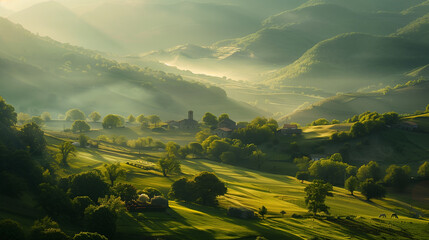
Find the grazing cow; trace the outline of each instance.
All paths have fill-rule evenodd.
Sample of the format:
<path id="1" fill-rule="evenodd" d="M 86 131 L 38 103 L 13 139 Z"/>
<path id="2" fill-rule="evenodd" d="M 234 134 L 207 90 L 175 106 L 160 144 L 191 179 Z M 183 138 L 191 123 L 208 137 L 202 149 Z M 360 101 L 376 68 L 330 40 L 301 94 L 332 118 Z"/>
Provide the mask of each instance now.
<path id="1" fill-rule="evenodd" d="M 382 213 L 384 214 L 380 214 L 379 217 L 380 218 L 386 218 L 386 214 Z"/>
<path id="2" fill-rule="evenodd" d="M 398 220 L 398 217 L 396 213 L 393 213 L 391 216 L 391 218 L 397 218 Z"/>

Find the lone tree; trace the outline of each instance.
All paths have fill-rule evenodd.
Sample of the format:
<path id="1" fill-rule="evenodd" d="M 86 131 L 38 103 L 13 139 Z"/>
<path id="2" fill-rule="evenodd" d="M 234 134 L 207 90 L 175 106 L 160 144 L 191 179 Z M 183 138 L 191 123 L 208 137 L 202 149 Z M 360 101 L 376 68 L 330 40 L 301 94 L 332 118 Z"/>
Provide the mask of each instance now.
<path id="1" fill-rule="evenodd" d="M 262 217 L 263 220 L 264 218 L 264 217 L 267 213 L 267 208 L 265 206 L 261 206 L 263 207 L 259 208 L 258 212 Z"/>
<path id="2" fill-rule="evenodd" d="M 66 121 L 84 120 L 85 120 L 85 115 L 81 110 L 77 109 L 71 109 L 66 112 Z"/>
<path id="3" fill-rule="evenodd" d="M 319 212 L 323 212 L 327 214 L 329 214 L 329 208 L 325 203 L 326 196 L 333 196 L 332 192 L 331 192 L 333 189 L 332 185 L 321 180 L 314 180 L 313 182 L 304 189 L 306 193 L 305 202 L 309 210 L 309 212 L 312 212 L 314 216 Z"/>
<path id="4" fill-rule="evenodd" d="M 418 173 L 419 176 L 425 179 L 428 179 L 429 177 L 429 161 L 425 161 L 419 168 L 417 173 Z"/>
<path id="5" fill-rule="evenodd" d="M 409 166 L 405 165 L 401 167 L 396 165 L 391 165 L 386 171 L 386 175 L 384 179 L 384 182 L 391 186 L 396 190 L 398 191 L 402 191 L 407 187 L 410 182 L 411 176 L 410 178 L 410 174 L 411 170 Z"/>
<path id="6" fill-rule="evenodd" d="M 90 126 L 86 121 L 80 120 L 76 120 L 72 125 L 72 131 L 75 132 L 88 132 L 90 130 Z"/>
<path id="7" fill-rule="evenodd" d="M 104 168 L 103 175 L 110 181 L 111 185 L 112 186 L 113 186 L 115 181 L 120 177 L 124 177 L 126 174 L 125 170 L 120 166 L 120 163 L 116 163 L 114 164 L 104 164 Z"/>
<path id="8" fill-rule="evenodd" d="M 97 112 L 95 111 L 91 113 L 88 117 L 94 122 L 98 122 L 101 118 L 101 115 Z"/>
<path id="9" fill-rule="evenodd" d="M 75 147 L 71 142 L 66 142 L 68 141 L 61 143 L 59 147 L 59 153 L 57 153 L 57 159 L 62 165 L 67 166 L 68 164 L 68 158 L 75 155 L 76 148 Z"/>
<path id="10" fill-rule="evenodd" d="M 361 193 L 366 197 L 367 201 L 368 201 L 373 198 L 381 198 L 385 197 L 386 192 L 385 188 L 381 185 L 373 181 L 375 180 L 371 179 L 367 179 L 366 181 L 361 184 Z"/>
<path id="11" fill-rule="evenodd" d="M 309 179 L 310 175 L 308 171 L 298 171 L 296 174 L 296 178 L 302 182 L 300 183 L 302 183 L 307 180 Z"/>
<path id="12" fill-rule="evenodd" d="M 108 114 L 110 115 L 105 116 L 102 123 L 103 128 L 107 129 L 116 128 L 122 126 L 122 122 L 120 116 L 112 114 Z"/>
<path id="13" fill-rule="evenodd" d="M 85 135 L 84 134 L 80 134 L 78 138 L 80 147 L 87 147 L 89 138 Z"/>
<path id="14" fill-rule="evenodd" d="M 166 158 L 161 158 L 159 161 L 159 165 L 163 174 L 164 177 L 166 177 L 170 174 L 177 173 L 177 174 L 181 173 L 181 168 L 179 160 L 178 160 L 174 157 L 168 157 Z"/>
<path id="15" fill-rule="evenodd" d="M 358 188 L 359 184 L 359 180 L 354 176 L 352 176 L 348 178 L 345 182 L 345 188 L 350 191 L 351 195 L 355 195 L 352 193 Z"/>

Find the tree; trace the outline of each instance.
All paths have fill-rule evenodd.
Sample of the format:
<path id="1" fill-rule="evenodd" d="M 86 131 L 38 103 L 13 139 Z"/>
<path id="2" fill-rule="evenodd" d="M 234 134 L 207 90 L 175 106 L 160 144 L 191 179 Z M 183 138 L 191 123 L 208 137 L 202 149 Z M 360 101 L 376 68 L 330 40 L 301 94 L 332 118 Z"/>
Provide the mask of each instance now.
<path id="1" fill-rule="evenodd" d="M 137 116 L 136 121 L 139 123 L 147 122 L 148 120 L 143 114 L 139 114 L 141 115 Z"/>
<path id="2" fill-rule="evenodd" d="M 311 159 L 306 156 L 304 156 L 300 158 L 296 158 L 295 157 L 294 162 L 301 172 L 302 171 L 308 171 L 308 169 L 311 165 Z"/>
<path id="3" fill-rule="evenodd" d="M 263 207 L 259 208 L 258 212 L 262 217 L 263 220 L 264 218 L 264 217 L 267 213 L 267 208 L 265 206 L 261 206 Z"/>
<path id="4" fill-rule="evenodd" d="M 91 113 L 88 117 L 94 122 L 98 122 L 101 118 L 101 115 L 97 112 L 95 111 Z"/>
<path id="5" fill-rule="evenodd" d="M 283 218 L 284 216 L 286 213 L 287 212 L 283 210 L 279 213 L 282 215 Z"/>
<path id="6" fill-rule="evenodd" d="M 338 124 L 341 122 L 339 120 L 335 119 L 333 119 L 331 123 L 332 124 Z"/>
<path id="7" fill-rule="evenodd" d="M 73 240 L 108 240 L 108 238 L 103 235 L 102 235 L 98 233 L 86 232 L 81 232 L 79 233 L 74 235 Z"/>
<path id="8" fill-rule="evenodd" d="M 91 198 L 96 203 L 99 198 L 103 197 L 109 193 L 109 185 L 103 181 L 99 173 L 94 171 L 86 172 L 75 175 L 72 176 L 70 182 L 70 193 L 72 197 L 81 196 L 87 196 Z"/>
<path id="9" fill-rule="evenodd" d="M 390 165 L 386 171 L 386 176 L 385 174 L 384 182 L 398 191 L 402 191 L 407 187 L 409 183 L 411 178 L 410 175 L 411 170 L 409 166 L 405 165 L 401 167 L 396 165 Z"/>
<path id="10" fill-rule="evenodd" d="M 57 159 L 63 166 L 67 166 L 69 157 L 74 156 L 76 151 L 76 149 L 74 145 L 70 142 L 66 141 L 67 142 L 62 142 L 59 146 L 59 153 L 57 153 Z"/>
<path id="11" fill-rule="evenodd" d="M 202 119 L 202 122 L 207 126 L 211 128 L 216 128 L 217 124 L 218 124 L 218 120 L 216 116 L 211 113 L 207 112 L 208 113 L 205 113 Z"/>
<path id="12" fill-rule="evenodd" d="M 147 188 L 143 189 L 142 194 L 145 194 L 151 199 L 156 196 L 163 196 L 161 192 L 158 189 L 150 187 L 145 187 Z"/>
<path id="13" fill-rule="evenodd" d="M 339 153 L 333 153 L 335 154 L 331 155 L 330 160 L 334 161 L 343 162 L 343 159 L 341 154 Z"/>
<path id="14" fill-rule="evenodd" d="M 85 221 L 87 230 L 92 232 L 96 232 L 110 238 L 113 237 L 116 232 L 116 223 L 117 217 L 116 213 L 112 211 L 105 205 L 99 206 L 89 206 L 85 211 Z"/>
<path id="15" fill-rule="evenodd" d="M 227 188 L 223 182 L 219 180 L 215 174 L 207 172 L 202 172 L 197 175 L 191 180 L 185 179 L 187 178 L 182 178 L 174 182 L 172 185 L 169 195 L 172 198 L 192 202 L 197 202 L 206 205 L 217 205 L 216 197 L 223 195 L 227 192 Z"/>
<path id="16" fill-rule="evenodd" d="M 195 181 L 195 190 L 197 194 L 197 201 L 205 205 L 216 205 L 216 197 L 226 194 L 227 190 L 224 182 L 220 181 L 218 177 L 214 173 L 206 172 L 202 172 L 193 178 L 194 183 Z"/>
<path id="17" fill-rule="evenodd" d="M 372 180 L 377 181 L 381 180 L 382 176 L 381 168 L 379 166 L 377 162 L 371 161 L 368 164 L 364 165 L 361 166 L 358 170 L 357 175 L 356 175 L 361 182 L 365 181 L 367 179 L 374 179 Z"/>
<path id="18" fill-rule="evenodd" d="M 79 143 L 80 147 L 84 147 L 83 148 L 87 147 L 89 139 L 86 135 L 82 134 L 80 134 L 78 138 Z"/>
<path id="19" fill-rule="evenodd" d="M 133 123 L 137 120 L 136 119 L 132 114 L 130 114 L 127 119 L 127 122 L 132 123 Z"/>
<path id="20" fill-rule="evenodd" d="M 126 174 L 125 170 L 121 167 L 120 163 L 116 163 L 112 164 L 104 164 L 104 171 L 103 173 L 106 178 L 110 181 L 111 185 L 112 186 L 113 186 L 115 181 L 120 177 L 124 177 Z"/>
<path id="21" fill-rule="evenodd" d="M 365 136 L 368 132 L 366 127 L 365 126 L 365 125 L 360 122 L 357 122 L 353 124 L 350 131 L 351 136 L 356 138 L 357 137 Z"/>
<path id="22" fill-rule="evenodd" d="M 84 213 L 85 209 L 91 205 L 95 205 L 93 201 L 87 196 L 76 196 L 72 201 L 72 206 L 76 216 L 78 219 L 82 219 L 84 217 Z"/>
<path id="23" fill-rule="evenodd" d="M 264 163 L 265 157 L 266 159 L 266 154 L 262 152 L 262 151 L 258 149 L 258 150 L 252 152 L 251 157 L 256 163 L 258 171 L 259 169 L 260 171 L 263 161 Z"/>
<path id="24" fill-rule="evenodd" d="M 212 135 L 211 131 L 209 129 L 205 129 L 199 132 L 195 135 L 196 140 L 200 143 L 204 142 L 208 137 Z"/>
<path id="25" fill-rule="evenodd" d="M 361 193 L 365 196 L 368 201 L 373 198 L 381 198 L 385 197 L 386 192 L 385 188 L 381 185 L 373 181 L 375 180 L 371 179 L 366 179 L 361 185 Z"/>
<path id="26" fill-rule="evenodd" d="M 86 121 L 80 120 L 76 120 L 72 125 L 72 131 L 75 132 L 88 132 L 90 130 L 90 126 Z"/>
<path id="27" fill-rule="evenodd" d="M 50 216 L 57 217 L 63 215 L 71 215 L 72 211 L 72 204 L 70 199 L 64 191 L 58 187 L 54 185 L 47 183 L 41 183 L 39 186 L 39 192 L 37 196 L 37 200 L 39 204 Z"/>
<path id="28" fill-rule="evenodd" d="M 317 179 L 320 179 L 336 185 L 342 185 L 344 182 L 346 174 L 346 170 L 349 165 L 345 163 L 341 162 L 335 161 L 329 159 L 327 160 L 323 160 L 315 161 L 311 166 L 309 169 L 310 174 Z"/>
<path id="29" fill-rule="evenodd" d="M 3 99 L 0 95 L 0 124 L 7 127 L 10 127 L 16 124 L 17 122 L 17 115 L 13 106 L 6 103 L 5 99 Z"/>
<path id="30" fill-rule="evenodd" d="M 122 122 L 120 117 L 117 115 L 112 114 L 108 114 L 108 115 L 104 117 L 102 124 L 103 128 L 107 129 L 116 128 L 122 126 Z"/>
<path id="31" fill-rule="evenodd" d="M 192 142 L 188 144 L 188 146 L 190 154 L 194 154 L 195 156 L 199 156 L 203 155 L 203 151 L 204 151 L 201 144 L 196 142 Z"/>
<path id="32" fill-rule="evenodd" d="M 296 178 L 302 182 L 303 183 L 304 181 L 309 179 L 310 175 L 308 171 L 298 171 L 296 174 Z"/>
<path id="33" fill-rule="evenodd" d="M 228 151 L 227 152 L 223 152 L 220 156 L 220 159 L 222 163 L 232 164 L 235 163 L 237 157 L 236 156 L 234 152 Z"/>
<path id="34" fill-rule="evenodd" d="M 42 154 L 45 149 L 47 144 L 45 139 L 44 137 L 44 133 L 37 124 L 33 123 L 28 123 L 30 124 L 25 124 L 24 126 L 21 130 L 19 135 L 24 144 L 29 147 L 30 153 L 38 155 Z"/>
<path id="35" fill-rule="evenodd" d="M 30 121 L 31 122 L 37 124 L 39 126 L 43 126 L 44 124 L 44 122 L 42 118 L 38 116 L 33 116 Z"/>
<path id="36" fill-rule="evenodd" d="M 20 112 L 20 113 L 17 114 L 17 119 L 18 123 L 22 124 L 30 122 L 31 117 L 30 116 L 29 114 Z"/>
<path id="37" fill-rule="evenodd" d="M 429 177 L 429 161 L 425 161 L 419 168 L 417 173 L 418 173 L 419 176 L 423 178 L 428 179 Z"/>
<path id="38" fill-rule="evenodd" d="M 157 124 L 161 122 L 161 120 L 159 116 L 155 115 L 152 115 L 148 116 L 148 121 L 153 124 L 155 125 L 156 128 L 157 126 Z"/>
<path id="39" fill-rule="evenodd" d="M 138 197 L 136 188 L 130 184 L 117 183 L 113 188 L 114 193 L 115 191 L 115 195 L 120 197 L 122 201 L 128 202 L 134 200 L 136 200 Z"/>
<path id="40" fill-rule="evenodd" d="M 352 176 L 348 178 L 345 182 L 345 188 L 350 191 L 351 195 L 353 195 L 353 192 L 358 188 L 359 184 L 359 180 L 354 176 Z"/>
<path id="41" fill-rule="evenodd" d="M 159 161 L 159 165 L 163 174 L 164 177 L 167 177 L 169 174 L 176 173 L 178 174 L 181 173 L 181 168 L 179 160 L 175 159 L 177 158 L 171 157 L 173 158 L 161 158 Z"/>
<path id="42" fill-rule="evenodd" d="M 358 170 L 357 167 L 353 166 L 350 166 L 346 168 L 346 172 L 347 176 L 356 176 Z"/>
<path id="43" fill-rule="evenodd" d="M 85 120 L 85 115 L 81 110 L 77 109 L 71 109 L 66 112 L 66 121 L 84 120 Z"/>
<path id="44" fill-rule="evenodd" d="M 218 119 L 218 122 L 221 122 L 226 119 L 230 119 L 228 114 L 224 113 L 220 115 Z"/>
<path id="45" fill-rule="evenodd" d="M 314 216 L 319 212 L 323 212 L 327 214 L 329 214 L 329 208 L 325 203 L 326 196 L 333 196 L 332 192 L 331 192 L 333 189 L 332 185 L 321 180 L 315 180 L 304 189 L 306 194 L 305 198 L 305 202 L 309 210 L 309 212 L 312 212 Z"/>
<path id="46" fill-rule="evenodd" d="M 17 222 L 10 219 L 2 219 L 4 220 L 0 220 L 0 233 L 1 239 L 8 240 L 26 240 L 25 236 L 24 231 L 21 225 Z"/>
<path id="47" fill-rule="evenodd" d="M 46 122 L 49 121 L 51 121 L 51 114 L 48 112 L 43 112 L 41 115 L 41 119 Z"/>
<path id="48" fill-rule="evenodd" d="M 167 158 L 176 158 L 180 156 L 179 151 L 180 147 L 181 146 L 176 143 L 171 141 L 167 143 L 165 149 L 167 153 Z"/>
<path id="49" fill-rule="evenodd" d="M 330 124 L 328 120 L 324 118 L 319 118 L 321 119 L 318 119 L 312 122 L 311 125 L 312 126 L 324 125 L 328 125 Z"/>

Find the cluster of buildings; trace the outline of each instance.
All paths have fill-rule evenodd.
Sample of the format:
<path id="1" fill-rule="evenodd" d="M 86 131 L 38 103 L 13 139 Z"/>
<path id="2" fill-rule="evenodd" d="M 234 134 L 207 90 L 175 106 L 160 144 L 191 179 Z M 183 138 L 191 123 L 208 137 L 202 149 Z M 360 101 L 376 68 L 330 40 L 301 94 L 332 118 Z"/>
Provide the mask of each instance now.
<path id="1" fill-rule="evenodd" d="M 188 118 L 183 120 L 177 121 L 172 120 L 167 122 L 168 126 L 172 129 L 191 130 L 198 129 L 199 125 L 198 121 L 194 120 L 193 113 L 191 109 L 188 113 Z M 215 134 L 222 138 L 229 138 L 235 129 L 239 128 L 236 122 L 228 118 L 221 120 L 217 125 L 217 128 L 214 130 Z M 301 129 L 295 124 L 284 124 L 281 129 L 277 130 L 277 134 L 284 135 L 294 135 L 292 134 L 298 135 L 302 133 L 302 129 Z"/>

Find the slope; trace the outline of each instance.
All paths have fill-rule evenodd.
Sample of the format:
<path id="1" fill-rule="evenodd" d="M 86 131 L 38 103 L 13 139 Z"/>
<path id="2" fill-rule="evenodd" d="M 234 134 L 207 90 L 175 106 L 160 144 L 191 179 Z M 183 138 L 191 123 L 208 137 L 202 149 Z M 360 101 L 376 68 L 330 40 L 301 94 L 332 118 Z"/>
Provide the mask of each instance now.
<path id="1" fill-rule="evenodd" d="M 406 26 L 397 30 L 398 31 L 392 35 L 394 36 L 402 37 L 404 38 L 424 43 L 428 43 L 429 41 L 429 13 L 425 15 L 424 16 L 417 19 Z"/>
<path id="2" fill-rule="evenodd" d="M 339 5 L 344 7 L 358 11 L 371 12 L 385 11 L 386 12 L 399 12 L 406 9 L 421 3 L 426 0 L 412 0 L 408 1 L 396 0 L 362 0 L 358 1 L 350 0 L 310 0 L 305 2 L 302 6 L 309 6 L 323 3 L 327 3 Z"/>
<path id="3" fill-rule="evenodd" d="M 244 104 L 236 102 L 228 98 L 223 90 L 219 88 L 185 81 L 180 76 L 120 63 L 107 59 L 95 52 L 54 41 L 46 38 L 42 38 L 32 34 L 20 26 L 16 25 L 5 19 L 0 19 L 0 32 L 5 33 L 0 36 L 0 70 L 1 86 L 0 94 L 17 107 L 18 111 L 24 111 L 34 114 L 39 114 L 43 111 L 49 111 L 53 113 L 62 113 L 69 108 L 77 107 L 87 112 L 97 110 L 104 114 L 110 113 L 127 114 L 133 113 L 158 114 L 165 120 L 172 118 L 182 118 L 190 108 L 196 112 L 196 117 L 202 116 L 204 112 L 211 111 L 217 114 L 228 111 L 238 119 L 247 119 L 259 115 L 257 111 Z"/>
<path id="4" fill-rule="evenodd" d="M 56 1 L 48 1 L 37 4 L 8 16 L 11 21 L 21 24 L 27 29 L 33 32 L 44 36 L 48 36 L 59 41 L 98 50 L 113 51 L 120 51 L 120 45 L 114 41 L 109 37 L 80 18 L 71 11 Z"/>
<path id="5" fill-rule="evenodd" d="M 333 93 L 338 92 L 350 92 L 374 86 L 378 86 L 395 85 L 400 80 L 400 74 L 421 66 L 426 65 L 429 61 L 429 45 L 397 37 L 386 37 L 355 33 L 343 34 L 327 40 L 320 42 L 310 49 L 295 62 L 278 71 L 265 82 L 269 84 L 308 86 L 316 87 Z"/>
<path id="6" fill-rule="evenodd" d="M 329 120 L 336 119 L 341 121 L 366 111 L 376 111 L 380 113 L 393 111 L 401 114 L 414 112 L 417 110 L 424 110 L 427 104 L 429 104 L 429 97 L 427 93 L 429 90 L 429 82 L 424 81 L 420 83 L 408 85 L 394 89 L 386 89 L 382 92 L 366 93 L 359 93 L 345 94 L 329 98 L 326 99 L 314 104 L 308 108 L 303 110 L 299 110 L 281 119 L 280 121 L 289 121 L 303 123 L 310 123 L 316 119 L 321 118 L 325 118 Z"/>

